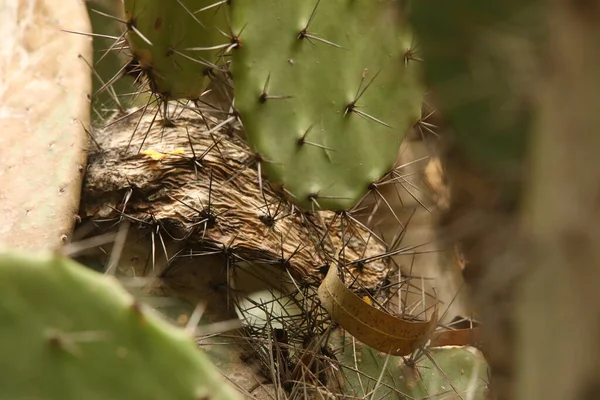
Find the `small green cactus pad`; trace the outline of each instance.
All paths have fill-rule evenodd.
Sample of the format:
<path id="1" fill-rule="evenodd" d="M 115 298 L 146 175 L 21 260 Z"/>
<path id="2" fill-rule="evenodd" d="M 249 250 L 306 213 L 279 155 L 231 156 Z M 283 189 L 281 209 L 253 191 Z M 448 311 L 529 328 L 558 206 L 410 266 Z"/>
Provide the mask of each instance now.
<path id="1" fill-rule="evenodd" d="M 0 255 L 0 355 L 0 399 L 86 400 L 215 399 L 235 399 L 239 398 L 195 344 L 193 340 L 180 329 L 166 322 L 134 300 L 117 282 L 60 256 L 28 256 L 5 253 Z"/>
<path id="2" fill-rule="evenodd" d="M 422 400 L 429 399 L 465 399 L 482 400 L 487 399 L 488 364 L 480 351 L 474 348 L 450 346 L 426 349 L 427 354 L 418 351 L 414 354 L 420 354 L 417 360 L 412 358 L 388 356 L 362 344 L 353 345 L 352 339 L 347 338 L 343 347 L 336 356 L 342 367 L 341 374 L 344 378 L 343 390 L 346 395 L 358 398 L 395 399 L 401 400 L 408 399 Z M 333 338 L 340 338 L 336 333 Z"/>
<path id="3" fill-rule="evenodd" d="M 412 45 L 412 36 L 405 25 L 400 22 L 399 4 L 395 1 L 349 0 L 307 1 L 245 0 L 233 3 L 231 7 L 233 41 L 239 45 L 233 51 L 232 74 L 235 85 L 235 107 L 241 116 L 249 143 L 261 158 L 263 171 L 275 188 L 283 188 L 290 199 L 305 210 L 317 209 L 344 210 L 354 206 L 371 185 L 394 168 L 402 138 L 419 119 L 424 90 L 421 85 L 418 62 L 405 58 Z"/>
<path id="4" fill-rule="evenodd" d="M 124 0 L 124 9 L 128 27 L 127 39 L 134 58 L 146 74 L 152 91 L 168 99 L 198 99 L 207 86 L 208 82 L 207 71 L 217 64 L 219 49 L 213 49 L 214 45 L 227 38 L 216 28 L 226 26 L 225 6 L 212 0 L 178 0 L 174 1 L 154 0 Z"/>

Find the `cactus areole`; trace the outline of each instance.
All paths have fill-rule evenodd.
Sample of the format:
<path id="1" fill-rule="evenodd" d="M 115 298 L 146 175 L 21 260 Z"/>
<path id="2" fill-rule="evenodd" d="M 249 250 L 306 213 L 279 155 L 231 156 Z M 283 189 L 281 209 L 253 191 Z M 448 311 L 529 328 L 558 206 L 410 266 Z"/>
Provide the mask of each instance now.
<path id="1" fill-rule="evenodd" d="M 221 33 L 225 19 L 223 10 L 203 10 L 212 4 L 213 0 L 181 0 L 175 1 L 153 0 L 124 0 L 124 11 L 128 29 L 127 38 L 134 61 L 147 79 L 152 92 L 166 99 L 198 99 L 206 88 L 208 83 L 207 71 L 218 68 L 215 62 L 219 50 L 214 48 L 215 41 L 222 41 L 223 37 Z"/>

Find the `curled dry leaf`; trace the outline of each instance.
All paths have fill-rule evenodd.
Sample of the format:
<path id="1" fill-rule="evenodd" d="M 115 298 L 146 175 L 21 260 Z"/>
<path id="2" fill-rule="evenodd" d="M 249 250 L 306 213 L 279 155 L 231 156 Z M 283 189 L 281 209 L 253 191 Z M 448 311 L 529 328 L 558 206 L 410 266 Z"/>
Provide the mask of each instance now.
<path id="1" fill-rule="evenodd" d="M 329 313 L 332 319 L 343 327 L 346 331 L 365 344 L 379 351 L 398 356 L 405 356 L 426 343 L 436 326 L 438 318 L 437 306 L 429 321 L 412 321 L 391 315 L 370 305 L 347 288 L 338 276 L 338 270 L 336 266 L 332 265 L 320 286 L 318 292 L 322 303 Z"/>

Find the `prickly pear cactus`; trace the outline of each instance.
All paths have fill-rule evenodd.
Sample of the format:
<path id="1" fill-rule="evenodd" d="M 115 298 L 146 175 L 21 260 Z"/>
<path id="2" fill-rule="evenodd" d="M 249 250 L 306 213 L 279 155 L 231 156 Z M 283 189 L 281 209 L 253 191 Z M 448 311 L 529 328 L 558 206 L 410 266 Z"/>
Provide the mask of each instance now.
<path id="1" fill-rule="evenodd" d="M 208 81 L 207 72 L 217 68 L 219 49 L 213 47 L 226 37 L 218 30 L 226 27 L 223 7 L 211 0 L 194 1 L 190 0 L 165 1 L 159 0 L 124 0 L 124 7 L 128 30 L 127 39 L 135 63 L 139 64 L 140 72 L 144 72 L 152 91 L 167 99 L 198 99 L 207 86 Z"/>
<path id="2" fill-rule="evenodd" d="M 6 253 L 0 255 L 0 318 L 3 322 L 0 326 L 0 371 L 0 398 L 61 400 L 76 399 L 145 399 L 237 399 L 235 392 L 226 385 L 214 367 L 196 347 L 192 339 L 180 330 L 147 311 L 114 281 L 60 256 L 25 256 Z"/>
<path id="3" fill-rule="evenodd" d="M 371 185 L 392 169 L 403 137 L 420 116 L 423 90 L 420 84 L 418 63 L 407 57 L 411 50 L 413 38 L 406 26 L 400 22 L 400 7 L 397 1 L 345 0 L 309 1 L 246 0 L 231 4 L 232 40 L 237 46 L 232 52 L 232 74 L 235 85 L 235 107 L 241 116 L 248 140 L 261 159 L 264 171 L 273 186 L 284 190 L 287 196 L 303 209 L 322 209 L 343 210 L 354 206 Z"/>
<path id="4" fill-rule="evenodd" d="M 367 346 L 358 343 L 354 344 L 346 338 L 346 345 L 336 357 L 341 364 L 344 378 L 344 393 L 361 398 L 367 397 L 381 399 L 429 399 L 434 398 L 483 400 L 487 398 L 488 365 L 480 350 L 468 347 L 457 347 L 451 346 L 425 349 L 415 352 L 413 356 L 404 358 L 389 357 Z M 358 369 L 350 368 L 353 364 Z"/>

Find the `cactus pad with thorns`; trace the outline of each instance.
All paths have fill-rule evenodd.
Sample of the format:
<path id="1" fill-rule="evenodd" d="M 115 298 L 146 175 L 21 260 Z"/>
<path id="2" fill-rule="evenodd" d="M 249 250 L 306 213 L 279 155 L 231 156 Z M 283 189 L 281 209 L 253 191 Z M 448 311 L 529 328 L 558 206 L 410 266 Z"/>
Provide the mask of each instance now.
<path id="1" fill-rule="evenodd" d="M 374 183 L 392 169 L 403 137 L 420 116 L 423 89 L 420 83 L 418 63 L 406 57 L 412 46 L 412 36 L 401 20 L 397 2 L 343 0 L 299 2 L 282 2 L 271 0 L 249 0 L 231 5 L 233 55 L 231 72 L 235 83 L 235 106 L 245 127 L 247 139 L 262 160 L 263 170 L 273 186 L 281 188 L 293 202 L 305 210 L 316 209 L 344 210 L 353 207 Z"/>
<path id="2" fill-rule="evenodd" d="M 223 36 L 218 29 L 225 21 L 223 7 L 211 0 L 192 1 L 188 0 L 167 1 L 155 0 L 124 0 L 124 7 L 128 31 L 127 36 L 129 47 L 135 62 L 148 80 L 151 90 L 165 99 L 198 99 L 206 88 L 208 82 L 207 73 L 216 68 L 219 49 L 213 48 L 215 43 Z"/>
<path id="3" fill-rule="evenodd" d="M 357 398 L 416 399 L 424 400 L 433 398 L 482 400 L 488 398 L 488 379 L 489 367 L 481 351 L 471 347 L 454 346 L 436 347 L 424 347 L 417 350 L 409 357 L 398 358 L 389 356 L 357 342 L 353 343 L 351 338 L 342 339 L 338 331 L 332 335 L 332 342 L 338 342 L 333 347 L 344 378 L 343 386 L 345 395 Z"/>
<path id="4" fill-rule="evenodd" d="M 191 337 L 147 310 L 114 281 L 60 256 L 27 256 L 5 253 L 0 255 L 0 317 L 3 323 L 0 329 L 0 358 L 0 397 L 8 399 L 114 399 L 237 399 L 235 392 L 224 383 L 223 379 L 204 354 L 199 351 Z"/>

